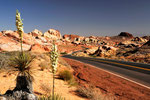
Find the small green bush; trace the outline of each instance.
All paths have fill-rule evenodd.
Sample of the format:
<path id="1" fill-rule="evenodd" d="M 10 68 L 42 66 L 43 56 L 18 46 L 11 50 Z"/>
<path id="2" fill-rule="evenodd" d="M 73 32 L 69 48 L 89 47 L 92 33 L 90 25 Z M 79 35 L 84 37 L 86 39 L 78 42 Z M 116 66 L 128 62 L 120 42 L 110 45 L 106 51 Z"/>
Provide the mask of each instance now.
<path id="1" fill-rule="evenodd" d="M 75 78 L 70 79 L 72 80 L 67 81 L 71 88 L 71 86 L 77 86 L 78 84 L 75 79 Z"/>
<path id="2" fill-rule="evenodd" d="M 72 73 L 70 71 L 66 70 L 63 71 L 59 73 L 59 78 L 64 80 L 67 81 L 71 80 L 73 77 Z"/>
<path id="3" fill-rule="evenodd" d="M 78 84 L 73 76 L 73 75 L 70 71 L 66 70 L 63 71 L 59 73 L 59 78 L 64 80 L 67 81 L 71 88 L 72 85 L 73 86 L 77 86 Z"/>
<path id="4" fill-rule="evenodd" d="M 77 87 L 79 88 L 75 91 L 82 97 L 89 98 L 89 99 L 93 98 L 94 94 L 93 95 L 93 90 L 90 86 L 90 88 L 81 87 Z"/>
<path id="5" fill-rule="evenodd" d="M 0 53 L 0 69 L 4 68 L 4 69 L 8 67 L 9 66 L 8 61 L 9 63 L 9 58 L 11 58 L 4 53 Z"/>
<path id="6" fill-rule="evenodd" d="M 116 100 L 116 99 L 113 95 L 107 94 L 103 94 L 100 92 L 101 91 L 91 86 L 87 87 L 81 87 L 81 86 L 77 88 L 76 92 L 82 97 L 92 100 Z"/>

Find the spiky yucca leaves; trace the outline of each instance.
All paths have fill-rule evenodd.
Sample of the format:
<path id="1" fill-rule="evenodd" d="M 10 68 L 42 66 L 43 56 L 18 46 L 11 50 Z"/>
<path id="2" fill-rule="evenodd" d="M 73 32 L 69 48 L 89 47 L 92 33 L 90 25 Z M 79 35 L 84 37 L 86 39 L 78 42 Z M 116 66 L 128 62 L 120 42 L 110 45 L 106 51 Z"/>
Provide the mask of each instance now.
<path id="1" fill-rule="evenodd" d="M 23 39 L 23 33 L 24 33 L 22 20 L 24 19 L 21 19 L 21 18 L 20 14 L 18 10 L 16 10 L 16 27 L 20 37 L 21 49 L 22 53 L 23 51 L 22 45 Z"/>
<path id="2" fill-rule="evenodd" d="M 25 90 L 27 92 L 32 93 L 33 90 L 32 85 L 32 81 L 34 80 L 33 75 L 33 67 L 31 67 L 31 62 L 33 61 L 34 57 L 27 53 L 22 53 L 21 51 L 18 55 L 12 58 L 10 64 L 13 68 L 14 69 L 10 71 L 13 72 L 18 72 L 18 74 L 16 80 L 16 86 L 14 90 L 16 91 L 17 90 Z"/>
<path id="3" fill-rule="evenodd" d="M 32 81 L 33 79 L 32 73 L 33 73 L 31 66 L 31 62 L 33 61 L 34 57 L 33 58 L 30 54 L 26 53 L 22 54 L 23 53 L 19 53 L 17 56 L 12 58 L 11 61 L 10 65 L 15 69 L 12 71 L 17 71 L 18 73 L 18 75 L 26 76 L 27 78 L 28 79 Z"/>

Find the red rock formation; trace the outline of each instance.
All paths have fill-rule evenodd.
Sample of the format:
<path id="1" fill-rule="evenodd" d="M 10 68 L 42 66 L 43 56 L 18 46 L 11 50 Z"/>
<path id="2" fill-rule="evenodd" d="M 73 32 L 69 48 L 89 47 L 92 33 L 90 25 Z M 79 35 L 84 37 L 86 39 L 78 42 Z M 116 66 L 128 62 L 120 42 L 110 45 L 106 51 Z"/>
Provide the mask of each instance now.
<path id="1" fill-rule="evenodd" d="M 79 38 L 80 36 L 72 34 L 68 35 L 69 34 L 65 34 L 63 37 L 63 39 L 70 40 L 70 41 L 74 41 L 75 38 Z"/>
<path id="2" fill-rule="evenodd" d="M 118 36 L 128 37 L 129 38 L 133 38 L 133 35 L 131 33 L 125 32 L 121 32 Z"/>
<path id="3" fill-rule="evenodd" d="M 150 40 L 150 36 L 143 36 L 142 38 L 149 40 Z"/>
<path id="4" fill-rule="evenodd" d="M 27 34 L 34 36 L 35 37 L 43 36 L 42 35 L 44 34 L 42 32 L 36 29 L 31 32 Z"/>
<path id="5" fill-rule="evenodd" d="M 143 45 L 141 48 L 146 49 L 150 49 L 150 40 L 144 44 Z"/>
<path id="6" fill-rule="evenodd" d="M 36 52 L 45 52 L 50 50 L 48 48 L 43 46 L 39 44 L 36 44 L 32 45 L 29 51 Z"/>
<path id="7" fill-rule="evenodd" d="M 15 31 L 7 30 L 9 31 L 2 31 L 0 34 L 0 51 L 20 51 L 20 39 L 19 34 Z M 34 50 L 41 51 L 50 51 L 50 48 L 49 50 L 48 46 L 42 45 L 47 41 L 42 41 L 46 38 L 42 37 L 38 39 L 36 39 L 32 36 L 28 34 L 24 33 L 23 36 L 23 50 L 27 51 L 29 50 L 36 51 Z M 38 46 L 33 44 L 39 44 Z M 47 44 L 49 45 L 51 43 Z"/>
<path id="8" fill-rule="evenodd" d="M 51 39 L 61 39 L 62 38 L 59 30 L 51 29 L 48 30 L 48 31 L 44 33 L 44 37 L 47 37 Z"/>

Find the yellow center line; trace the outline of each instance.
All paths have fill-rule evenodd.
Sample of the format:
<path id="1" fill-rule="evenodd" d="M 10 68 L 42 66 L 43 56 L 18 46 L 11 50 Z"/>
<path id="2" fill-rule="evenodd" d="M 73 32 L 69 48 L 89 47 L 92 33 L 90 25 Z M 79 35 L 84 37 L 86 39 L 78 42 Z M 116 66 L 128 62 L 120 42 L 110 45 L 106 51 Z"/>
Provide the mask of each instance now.
<path id="1" fill-rule="evenodd" d="M 140 69 L 148 71 L 150 71 L 150 69 L 146 68 L 139 67 L 130 65 L 123 64 L 115 62 L 107 61 L 99 60 L 95 59 L 91 59 L 91 60 L 96 61 L 105 62 L 114 64 L 121 65 L 134 68 Z"/>

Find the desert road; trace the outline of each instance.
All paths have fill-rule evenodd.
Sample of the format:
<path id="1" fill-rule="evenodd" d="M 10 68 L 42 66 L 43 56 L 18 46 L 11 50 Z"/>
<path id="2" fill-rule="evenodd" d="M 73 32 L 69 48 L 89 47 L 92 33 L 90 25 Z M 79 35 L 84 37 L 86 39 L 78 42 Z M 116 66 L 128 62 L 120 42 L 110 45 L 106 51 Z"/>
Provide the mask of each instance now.
<path id="1" fill-rule="evenodd" d="M 116 75 L 121 77 L 138 84 L 141 85 L 150 89 L 150 65 L 148 64 L 135 63 L 131 62 L 121 61 L 106 59 L 97 58 L 85 57 L 77 57 L 69 55 L 65 55 L 62 57 L 64 57 L 80 61 L 81 62 L 89 64 L 102 69 L 108 72 L 110 72 Z"/>

